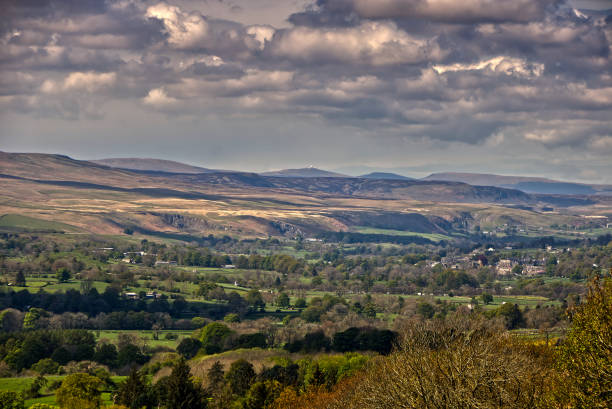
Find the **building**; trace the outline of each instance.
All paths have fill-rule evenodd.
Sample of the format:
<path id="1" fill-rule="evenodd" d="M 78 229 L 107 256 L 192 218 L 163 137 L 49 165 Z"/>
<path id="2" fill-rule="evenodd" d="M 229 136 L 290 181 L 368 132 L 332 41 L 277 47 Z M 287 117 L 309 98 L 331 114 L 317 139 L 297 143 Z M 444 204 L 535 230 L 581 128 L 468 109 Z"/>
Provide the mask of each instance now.
<path id="1" fill-rule="evenodd" d="M 497 274 L 502 275 L 508 275 L 512 273 L 512 269 L 517 264 L 511 260 L 505 259 L 503 259 L 498 262 L 496 266 L 496 270 Z"/>

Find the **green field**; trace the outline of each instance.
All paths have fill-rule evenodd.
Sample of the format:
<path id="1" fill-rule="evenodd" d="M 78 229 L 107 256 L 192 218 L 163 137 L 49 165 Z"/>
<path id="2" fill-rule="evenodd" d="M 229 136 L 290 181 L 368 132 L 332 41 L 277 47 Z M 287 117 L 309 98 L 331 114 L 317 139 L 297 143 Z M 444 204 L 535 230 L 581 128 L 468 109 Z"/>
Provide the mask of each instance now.
<path id="1" fill-rule="evenodd" d="M 182 338 L 191 336 L 193 331 L 189 330 L 163 330 L 157 331 L 158 335 L 158 340 L 154 339 L 154 335 L 155 331 L 149 330 L 103 330 L 94 332 L 97 341 L 101 339 L 106 339 L 112 342 L 116 342 L 120 333 L 134 335 L 141 339 L 145 344 L 152 348 L 163 346 L 168 348 L 175 349 L 180 342 Z M 166 334 L 171 334 L 176 336 L 176 339 L 166 339 Z"/>
<path id="2" fill-rule="evenodd" d="M 59 231 L 76 232 L 79 230 L 75 227 L 67 224 L 39 219 L 21 215 L 11 214 L 7 214 L 0 216 L 0 229 L 23 231 Z"/>
<path id="3" fill-rule="evenodd" d="M 64 292 L 69 289 L 80 290 L 81 286 L 81 280 L 70 280 L 70 281 L 61 283 L 54 277 L 45 277 L 31 276 L 26 278 L 26 283 L 27 287 L 11 286 L 12 290 L 19 291 L 25 289 L 31 292 L 35 292 L 42 288 L 47 292 L 52 293 L 60 291 Z M 93 288 L 96 288 L 98 292 L 103 292 L 109 285 L 108 283 L 95 281 L 92 284 Z"/>
<path id="4" fill-rule="evenodd" d="M 376 228 L 364 226 L 355 226 L 353 229 L 355 232 L 363 234 L 377 234 L 393 236 L 407 236 L 420 237 L 428 239 L 435 242 L 439 242 L 443 240 L 449 240 L 453 239 L 449 236 L 441 234 L 427 233 L 422 233 L 407 231 L 388 229 Z"/>
<path id="5" fill-rule="evenodd" d="M 0 378 L 0 390 L 5 390 L 19 392 L 26 390 L 33 382 L 35 378 L 33 377 L 14 377 L 12 378 Z M 41 397 L 32 399 L 27 399 L 24 406 L 28 407 L 36 403 L 42 403 L 54 405 L 56 404 L 55 392 L 44 389 L 43 388 Z M 66 376 L 56 375 L 48 375 L 50 376 L 45 376 L 48 381 L 48 385 L 54 382 L 63 380 Z M 103 404 L 111 404 L 111 394 L 109 391 L 105 391 L 102 395 Z M 126 378 L 125 376 L 112 376 L 111 378 L 114 383 L 118 384 Z"/>

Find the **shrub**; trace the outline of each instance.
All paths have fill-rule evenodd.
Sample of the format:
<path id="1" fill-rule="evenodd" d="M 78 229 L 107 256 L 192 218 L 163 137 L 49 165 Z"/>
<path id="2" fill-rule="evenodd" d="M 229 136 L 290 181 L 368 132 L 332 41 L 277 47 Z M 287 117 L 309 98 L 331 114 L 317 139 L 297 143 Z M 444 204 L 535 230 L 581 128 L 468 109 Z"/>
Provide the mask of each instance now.
<path id="1" fill-rule="evenodd" d="M 44 358 L 39 361 L 31 367 L 31 369 L 43 375 L 48 374 L 57 374 L 59 369 L 59 364 L 50 358 Z"/>

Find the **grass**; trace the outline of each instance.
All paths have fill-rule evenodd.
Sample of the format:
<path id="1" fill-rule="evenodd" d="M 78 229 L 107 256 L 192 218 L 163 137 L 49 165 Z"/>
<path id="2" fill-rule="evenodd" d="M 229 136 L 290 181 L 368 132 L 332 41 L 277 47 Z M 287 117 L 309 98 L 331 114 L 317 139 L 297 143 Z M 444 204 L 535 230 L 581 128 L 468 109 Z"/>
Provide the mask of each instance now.
<path id="1" fill-rule="evenodd" d="M 34 381 L 35 377 L 14 377 L 10 378 L 0 378 L 0 390 L 6 390 L 18 392 L 26 390 Z M 43 396 L 32 399 L 27 399 L 25 402 L 25 407 L 28 407 L 36 403 L 43 403 L 52 405 L 56 405 L 55 391 L 49 391 L 43 388 Z M 66 375 L 50 375 L 45 376 L 49 384 L 56 381 L 60 381 L 64 379 Z M 102 394 L 102 398 L 103 404 L 111 404 L 111 393 L 107 391 Z M 126 378 L 123 376 L 112 376 L 111 378 L 116 385 Z"/>
<path id="2" fill-rule="evenodd" d="M 439 242 L 443 240 L 449 240 L 453 239 L 449 236 L 441 234 L 427 233 L 423 233 L 407 231 L 388 229 L 377 228 L 362 226 L 355 226 L 353 229 L 355 232 L 365 234 L 378 234 L 394 236 L 407 236 L 420 237 L 428 239 L 435 242 Z"/>
<path id="3" fill-rule="evenodd" d="M 150 330 L 103 330 L 101 331 L 94 331 L 97 341 L 101 339 L 107 339 L 113 342 L 117 341 L 120 334 L 129 334 L 137 336 L 145 342 L 148 346 L 153 348 L 161 346 L 176 349 L 182 338 L 191 336 L 193 331 L 189 330 L 162 330 L 158 331 L 158 340 L 154 339 L 154 331 Z M 166 334 L 173 334 L 178 337 L 175 339 L 166 339 Z"/>
<path id="4" fill-rule="evenodd" d="M 81 285 L 81 280 L 70 280 L 70 281 L 61 283 L 55 277 L 26 277 L 26 287 L 16 286 L 10 286 L 14 291 L 27 290 L 31 292 L 37 292 L 40 288 L 49 293 L 53 293 L 61 291 L 64 292 L 70 289 L 80 291 Z M 99 293 L 103 292 L 110 284 L 103 282 L 95 281 L 91 284 Z"/>
<path id="5" fill-rule="evenodd" d="M 16 214 L 6 214 L 1 216 L 0 217 L 0 229 L 35 231 L 62 231 L 75 232 L 79 230 L 77 228 L 68 224 L 40 219 Z"/>

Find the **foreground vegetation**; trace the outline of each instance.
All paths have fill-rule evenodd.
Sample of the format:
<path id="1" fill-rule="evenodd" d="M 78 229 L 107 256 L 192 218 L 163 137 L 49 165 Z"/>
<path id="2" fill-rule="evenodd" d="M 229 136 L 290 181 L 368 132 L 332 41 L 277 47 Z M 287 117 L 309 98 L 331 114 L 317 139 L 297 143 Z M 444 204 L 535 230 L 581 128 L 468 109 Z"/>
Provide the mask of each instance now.
<path id="1" fill-rule="evenodd" d="M 97 236 L 8 232 L 0 234 L 0 386 L 2 402 L 16 402 L 14 407 L 96 408 L 110 405 L 132 407 L 294 408 L 323 407 L 609 407 L 610 309 L 612 286 L 607 278 L 612 268 L 612 238 L 585 239 L 572 248 L 536 247 L 495 249 L 489 241 L 463 248 L 457 243 L 421 244 L 339 243 L 290 239 L 244 240 L 211 238 L 207 246 Z M 563 379 L 581 376 L 575 386 L 564 384 Z M 500 270 L 502 263 L 514 265 L 511 272 Z"/>

